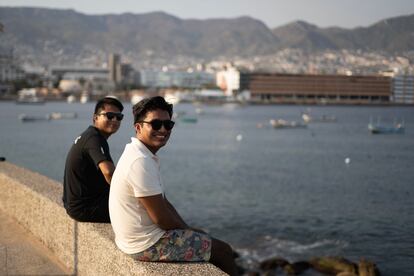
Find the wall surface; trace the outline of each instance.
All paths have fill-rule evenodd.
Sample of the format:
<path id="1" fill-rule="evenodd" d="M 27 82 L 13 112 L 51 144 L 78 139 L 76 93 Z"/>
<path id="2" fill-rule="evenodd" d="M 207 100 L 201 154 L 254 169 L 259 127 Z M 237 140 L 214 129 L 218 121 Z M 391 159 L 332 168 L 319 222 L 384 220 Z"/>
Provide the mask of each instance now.
<path id="1" fill-rule="evenodd" d="M 61 198 L 63 191 L 62 184 L 39 174 L 6 162 L 0 162 L 0 209 L 9 216 L 13 218 L 34 235 L 47 247 L 76 275 L 207 275 L 227 275 L 211 264 L 205 263 L 157 263 L 137 262 L 125 254 L 118 250 L 114 242 L 114 235 L 110 224 L 90 223 L 80 223 L 73 220 L 67 215 L 63 207 Z"/>

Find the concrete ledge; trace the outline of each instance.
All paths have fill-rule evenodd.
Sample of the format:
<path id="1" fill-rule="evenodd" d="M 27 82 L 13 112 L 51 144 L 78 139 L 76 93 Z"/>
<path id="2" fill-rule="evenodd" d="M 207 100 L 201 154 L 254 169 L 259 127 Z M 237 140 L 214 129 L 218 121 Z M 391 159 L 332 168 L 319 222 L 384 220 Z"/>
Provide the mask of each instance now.
<path id="1" fill-rule="evenodd" d="M 15 219 L 24 227 L 33 234 L 47 247 L 76 275 L 204 275 L 208 276 L 219 275 L 227 275 L 213 265 L 206 263 L 157 263 L 137 262 L 119 250 L 114 243 L 114 235 L 110 224 L 88 223 L 78 223 L 71 219 L 66 213 L 61 200 L 63 189 L 62 184 L 39 174 L 6 162 L 0 162 L 0 208 L 6 214 Z"/>

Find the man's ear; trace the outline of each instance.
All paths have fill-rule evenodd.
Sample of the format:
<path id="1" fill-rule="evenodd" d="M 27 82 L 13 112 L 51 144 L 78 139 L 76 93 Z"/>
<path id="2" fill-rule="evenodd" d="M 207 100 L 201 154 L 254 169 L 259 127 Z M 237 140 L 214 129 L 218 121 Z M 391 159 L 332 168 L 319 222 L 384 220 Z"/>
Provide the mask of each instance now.
<path id="1" fill-rule="evenodd" d="M 142 127 L 139 123 L 136 123 L 134 126 L 135 130 L 137 134 L 140 134 L 141 130 L 141 126 Z"/>

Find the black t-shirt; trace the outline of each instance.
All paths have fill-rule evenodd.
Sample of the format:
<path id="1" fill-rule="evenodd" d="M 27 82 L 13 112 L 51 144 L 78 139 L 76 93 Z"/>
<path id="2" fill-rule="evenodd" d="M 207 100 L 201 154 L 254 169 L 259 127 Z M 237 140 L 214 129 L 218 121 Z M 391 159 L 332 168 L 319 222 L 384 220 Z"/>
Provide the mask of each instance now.
<path id="1" fill-rule="evenodd" d="M 75 217 L 81 215 L 84 208 L 94 208 L 98 203 L 100 198 L 105 194 L 109 194 L 109 185 L 106 181 L 104 176 L 98 166 L 99 163 L 106 160 L 113 162 L 111 158 L 107 141 L 100 133 L 97 128 L 90 126 L 78 137 L 75 140 L 67 156 L 65 168 L 64 179 L 63 200 L 65 208 L 70 215 Z"/>

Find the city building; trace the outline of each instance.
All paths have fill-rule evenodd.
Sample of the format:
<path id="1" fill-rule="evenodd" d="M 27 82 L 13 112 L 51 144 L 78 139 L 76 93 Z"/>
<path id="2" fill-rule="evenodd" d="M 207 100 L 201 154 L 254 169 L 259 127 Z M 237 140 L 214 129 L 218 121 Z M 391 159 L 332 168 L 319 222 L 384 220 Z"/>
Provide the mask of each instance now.
<path id="1" fill-rule="evenodd" d="M 215 86 L 215 76 L 210 73 L 198 71 L 193 72 L 171 71 L 163 71 L 145 70 L 140 71 L 141 85 L 145 87 L 166 88 L 186 88 L 197 89 L 202 88 L 205 86 Z"/>
<path id="2" fill-rule="evenodd" d="M 23 80 L 25 79 L 26 75 L 24 71 L 16 62 L 13 55 L 13 51 L 11 49 L 7 49 L 0 46 L 0 97 L 5 95 L 10 94 L 14 91 L 15 87 L 12 82 Z"/>
<path id="3" fill-rule="evenodd" d="M 109 76 L 109 80 L 115 83 L 116 84 L 121 82 L 122 80 L 122 76 L 121 59 L 120 55 L 116 54 L 110 54 L 109 57 L 108 64 Z"/>
<path id="4" fill-rule="evenodd" d="M 104 80 L 102 79 L 108 80 L 108 76 L 109 72 L 107 68 L 98 68 L 74 67 L 52 66 L 49 70 L 49 75 L 54 79 L 77 80 L 83 79 L 84 80 L 94 80 L 99 79 Z"/>
<path id="5" fill-rule="evenodd" d="M 393 92 L 392 99 L 393 97 L 393 102 L 400 104 L 414 104 L 414 76 L 412 75 L 396 75 L 393 79 L 392 86 L 393 84 Z"/>
<path id="6" fill-rule="evenodd" d="M 15 81 L 17 80 L 21 80 L 25 78 L 25 73 L 23 69 L 19 66 L 17 64 L 14 59 L 13 55 L 13 51 L 10 49 L 6 49 L 0 48 L 0 83 L 3 84 L 7 82 Z"/>
<path id="7" fill-rule="evenodd" d="M 392 82 L 390 77 L 378 76 L 356 76 L 334 75 L 316 75 L 294 74 L 278 74 L 256 73 L 243 73 L 241 76 L 240 86 L 241 90 L 246 90 L 250 91 L 251 102 L 268 103 L 288 103 L 311 104 L 383 104 L 390 103 L 392 92 Z"/>
<path id="8" fill-rule="evenodd" d="M 227 69 L 217 72 L 216 77 L 217 82 L 216 83 L 219 88 L 223 90 L 226 96 L 234 96 L 236 91 L 237 92 L 240 88 L 240 71 L 233 67 L 230 66 L 225 68 Z"/>

